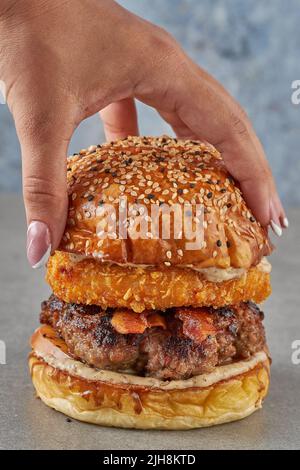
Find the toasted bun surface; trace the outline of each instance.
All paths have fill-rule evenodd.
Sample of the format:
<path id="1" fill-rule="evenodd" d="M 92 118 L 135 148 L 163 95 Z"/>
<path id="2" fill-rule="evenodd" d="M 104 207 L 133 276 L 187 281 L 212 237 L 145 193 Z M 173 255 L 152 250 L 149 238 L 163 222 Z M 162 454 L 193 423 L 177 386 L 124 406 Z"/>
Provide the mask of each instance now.
<path id="1" fill-rule="evenodd" d="M 183 381 L 163 382 L 159 380 L 103 371 L 98 371 L 70 358 L 64 350 L 63 342 L 55 337 L 54 331 L 49 327 L 42 327 L 33 334 L 32 341 L 33 352 L 30 356 L 29 363 L 32 379 L 38 395 L 47 405 L 75 419 L 100 425 L 130 428 L 151 429 L 187 429 L 208 426 L 233 421 L 246 417 L 262 406 L 262 402 L 268 391 L 270 362 L 265 352 L 258 353 L 252 359 L 216 368 L 215 372 Z"/>
<path id="2" fill-rule="evenodd" d="M 159 138 L 131 137 L 125 140 L 90 148 L 68 159 L 69 214 L 65 233 L 59 250 L 96 257 L 102 260 L 125 264 L 130 263 L 148 265 L 168 265 L 195 264 L 199 267 L 240 268 L 248 268 L 257 264 L 264 255 L 270 254 L 271 248 L 266 232 L 255 219 L 245 203 L 240 191 L 227 171 L 218 151 L 208 143 L 189 141 L 181 141 L 164 137 Z M 175 203 L 183 207 L 185 203 L 200 204 L 204 206 L 204 245 L 200 250 L 186 250 L 185 230 L 181 238 L 175 239 L 173 229 L 169 240 L 163 239 L 161 232 L 158 239 L 133 239 L 129 231 L 127 239 L 114 238 L 99 239 L 99 228 L 107 217 L 107 213 L 103 213 L 103 205 L 110 203 L 116 208 L 117 224 L 119 220 L 120 196 L 126 196 L 128 205 L 136 203 L 144 205 L 150 213 L 151 205 L 164 203 L 170 206 Z"/>
<path id="3" fill-rule="evenodd" d="M 65 302 L 99 305 L 103 308 L 110 307 L 125 307 L 141 313 L 145 309 L 164 309 L 177 306 L 190 306 L 197 307 L 211 305 L 217 307 L 236 304 L 243 301 L 252 300 L 256 303 L 260 303 L 268 297 L 271 291 L 270 280 L 270 274 L 262 271 L 257 266 L 248 270 L 239 278 L 220 282 L 211 282 L 202 278 L 201 273 L 190 269 L 183 269 L 179 267 L 171 267 L 162 269 L 148 268 L 126 268 L 115 265 L 110 265 L 91 259 L 84 259 L 78 262 L 74 262 L 68 253 L 56 252 L 48 261 L 47 279 L 54 293 Z"/>

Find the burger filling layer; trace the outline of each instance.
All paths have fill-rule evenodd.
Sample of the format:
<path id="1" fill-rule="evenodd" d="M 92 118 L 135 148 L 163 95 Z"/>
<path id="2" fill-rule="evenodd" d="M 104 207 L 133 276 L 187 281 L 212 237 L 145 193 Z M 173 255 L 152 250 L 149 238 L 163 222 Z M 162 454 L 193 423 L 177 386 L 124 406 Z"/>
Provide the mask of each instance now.
<path id="1" fill-rule="evenodd" d="M 127 309 L 111 309 L 103 310 L 98 306 L 65 303 L 52 294 L 48 301 L 43 301 L 40 322 L 51 325 L 64 340 L 68 348 L 70 355 L 93 367 L 106 370 L 131 372 L 135 374 L 169 380 L 184 379 L 212 371 L 217 366 L 248 358 L 265 348 L 265 334 L 262 322 L 263 314 L 253 302 L 245 302 L 234 306 L 215 309 L 211 307 L 199 308 L 172 308 L 164 312 L 153 310 L 139 314 Z"/>

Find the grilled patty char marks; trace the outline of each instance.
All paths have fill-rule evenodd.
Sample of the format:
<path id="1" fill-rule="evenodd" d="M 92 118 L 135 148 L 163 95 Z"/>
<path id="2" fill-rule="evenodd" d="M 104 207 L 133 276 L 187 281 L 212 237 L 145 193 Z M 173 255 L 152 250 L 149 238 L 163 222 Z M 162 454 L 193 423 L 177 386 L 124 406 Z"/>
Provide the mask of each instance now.
<path id="1" fill-rule="evenodd" d="M 166 329 L 155 327 L 149 328 L 142 334 L 121 334 L 114 329 L 111 323 L 114 310 L 110 309 L 103 311 L 99 306 L 70 304 L 63 302 L 53 295 L 48 300 L 42 303 L 41 322 L 51 325 L 65 341 L 71 354 L 87 364 L 102 369 L 120 371 L 131 370 L 140 375 L 150 376 L 162 379 L 186 379 L 192 376 L 212 371 L 214 367 L 240 359 L 248 358 L 256 352 L 263 349 L 265 345 L 265 335 L 262 322 L 263 314 L 256 305 L 251 302 L 242 303 L 236 306 L 216 309 L 210 307 L 198 309 L 194 308 L 174 308 L 160 313 L 166 321 Z M 198 342 L 188 336 L 190 324 L 185 325 L 180 318 L 188 318 L 188 312 L 210 319 L 214 333 L 206 335 L 202 341 Z"/>

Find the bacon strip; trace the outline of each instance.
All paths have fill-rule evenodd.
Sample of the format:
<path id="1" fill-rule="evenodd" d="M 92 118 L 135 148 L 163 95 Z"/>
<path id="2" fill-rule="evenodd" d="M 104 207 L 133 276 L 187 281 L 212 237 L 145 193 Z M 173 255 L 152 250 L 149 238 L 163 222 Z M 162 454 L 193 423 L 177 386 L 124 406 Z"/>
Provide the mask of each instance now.
<path id="1" fill-rule="evenodd" d="M 181 311 L 175 314 L 183 323 L 183 334 L 191 339 L 197 343 L 203 342 L 207 337 L 211 335 L 215 335 L 216 329 L 213 324 L 213 317 L 205 311 L 200 311 L 194 312 L 190 310 L 185 311 Z"/>
<path id="2" fill-rule="evenodd" d="M 162 316 L 157 313 L 144 312 L 141 314 L 133 312 L 125 311 L 118 311 L 112 315 L 111 324 L 118 333 L 125 334 L 142 334 L 147 328 L 156 327 L 161 327 L 166 330 L 166 324 L 165 320 Z"/>

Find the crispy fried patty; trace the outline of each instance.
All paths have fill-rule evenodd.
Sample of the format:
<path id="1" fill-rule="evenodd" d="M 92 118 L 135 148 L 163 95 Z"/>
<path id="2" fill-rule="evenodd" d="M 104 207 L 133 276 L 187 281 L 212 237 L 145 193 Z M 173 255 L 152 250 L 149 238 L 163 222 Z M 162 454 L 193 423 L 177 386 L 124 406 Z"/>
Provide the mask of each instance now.
<path id="1" fill-rule="evenodd" d="M 242 277 L 221 282 L 212 282 L 205 279 L 201 273 L 191 269 L 172 266 L 163 268 L 151 267 L 126 267 L 115 264 L 103 263 L 94 259 L 86 258 L 75 261 L 70 253 L 56 251 L 54 255 L 49 258 L 47 265 L 47 280 L 55 294 L 66 302 L 87 304 L 89 305 L 96 304 L 103 308 L 111 307 L 116 308 L 127 308 L 139 313 L 149 309 L 165 310 L 170 307 L 189 306 L 200 307 L 210 305 L 217 307 L 236 304 L 250 299 L 257 303 L 264 301 L 270 294 L 271 290 L 270 281 L 270 274 L 262 271 L 257 267 L 249 268 Z"/>
<path id="2" fill-rule="evenodd" d="M 212 371 L 216 366 L 226 364 L 236 360 L 248 358 L 265 347 L 265 334 L 262 322 L 263 314 L 253 302 L 246 302 L 234 306 L 215 309 L 210 307 L 204 308 L 175 308 L 159 313 L 164 316 L 166 328 L 157 327 L 147 328 L 143 334 L 122 334 L 117 332 L 112 325 L 111 321 L 114 311 L 110 310 L 103 311 L 100 307 L 65 303 L 53 295 L 48 300 L 42 303 L 41 322 L 51 325 L 65 341 L 71 354 L 82 361 L 92 366 L 102 369 L 120 371 L 130 370 L 140 375 L 150 376 L 162 379 L 186 379 L 192 376 Z M 214 333 L 206 336 L 202 341 L 193 339 L 187 335 L 181 317 L 189 313 L 197 312 L 209 318 L 213 325 Z"/>

